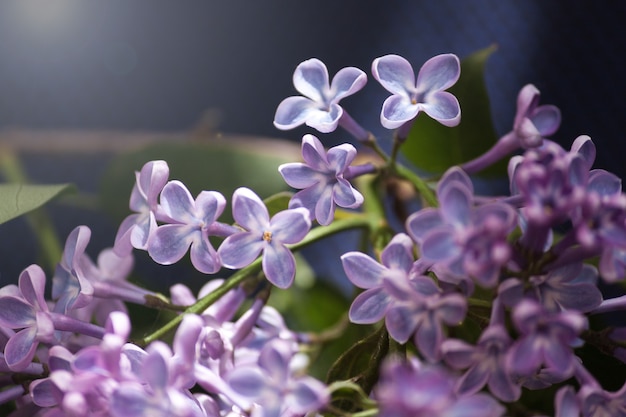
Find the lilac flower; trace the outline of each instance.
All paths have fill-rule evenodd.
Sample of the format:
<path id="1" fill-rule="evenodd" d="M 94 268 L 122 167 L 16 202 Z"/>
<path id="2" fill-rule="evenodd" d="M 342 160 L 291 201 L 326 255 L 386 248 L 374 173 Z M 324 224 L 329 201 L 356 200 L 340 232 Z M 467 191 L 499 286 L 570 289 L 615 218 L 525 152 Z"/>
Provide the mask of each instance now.
<path id="1" fill-rule="evenodd" d="M 397 234 L 389 243 L 382 252 L 381 257 L 382 265 L 369 256 L 357 251 L 349 252 L 341 256 L 343 267 L 348 279 L 355 285 L 366 290 L 357 296 L 350 307 L 349 314 L 350 321 L 354 323 L 365 324 L 375 323 L 384 317 L 389 306 L 393 303 L 394 299 L 387 291 L 384 285 L 385 280 L 395 280 L 408 281 L 414 259 L 413 254 L 413 243 L 407 234 Z"/>
<path id="2" fill-rule="evenodd" d="M 263 251 L 262 265 L 263 271 L 270 282 L 280 288 L 286 288 L 291 285 L 295 276 L 295 258 L 285 244 L 294 244 L 302 240 L 310 230 L 311 224 L 308 210 L 304 208 L 295 208 L 282 211 L 270 218 L 267 208 L 260 198 L 250 189 L 242 187 L 234 191 L 233 198 L 233 216 L 235 220 L 245 231 L 227 237 L 217 250 L 223 265 L 228 268 L 237 269 L 248 265 Z"/>
<path id="3" fill-rule="evenodd" d="M 461 166 L 467 173 L 475 173 L 494 163 L 519 148 L 528 149 L 541 146 L 545 137 L 549 136 L 556 132 L 560 124 L 561 116 L 559 109 L 552 105 L 538 105 L 540 92 L 534 85 L 528 84 L 521 89 L 517 98 L 517 108 L 512 131 L 501 137 L 495 145 L 485 153 L 471 161 L 467 162 Z"/>
<path id="4" fill-rule="evenodd" d="M 169 174 L 169 167 L 165 161 L 157 160 L 146 163 L 139 172 L 135 172 L 136 182 L 131 192 L 130 203 L 130 209 L 137 213 L 127 216 L 120 226 L 116 235 L 114 248 L 118 254 L 125 255 L 134 248 L 146 250 L 149 239 L 156 226 L 155 216 L 160 218 L 157 201 L 159 194 L 167 182 Z"/>
<path id="5" fill-rule="evenodd" d="M 573 353 L 572 345 L 576 340 L 578 336 L 587 326 L 587 320 L 581 313 L 571 310 L 556 312 L 550 312 L 534 300 L 524 299 L 515 306 L 512 316 L 516 328 L 521 335 L 510 349 L 508 364 L 510 371 L 514 374 L 522 376 L 528 376 L 536 372 L 543 366 L 549 369 L 557 377 L 564 379 L 572 375 L 576 359 Z"/>
<path id="6" fill-rule="evenodd" d="M 340 100 L 357 92 L 364 86 L 367 80 L 365 72 L 353 67 L 344 68 L 337 73 L 330 84 L 327 68 L 320 60 L 313 58 L 299 64 L 293 75 L 293 82 L 296 90 L 304 96 L 294 96 L 284 99 L 277 108 L 273 124 L 279 129 L 284 130 L 292 129 L 305 123 L 323 133 L 328 133 L 334 131 L 345 113 L 343 109 L 337 104 Z"/>
<path id="7" fill-rule="evenodd" d="M 4 358 L 9 368 L 14 371 L 20 371 L 26 368 L 33 359 L 39 342 L 53 343 L 55 341 L 53 321 L 44 297 L 45 283 L 45 275 L 42 269 L 36 265 L 31 265 L 22 272 L 19 279 L 19 286 L 21 298 L 14 296 L 0 296 L 0 325 L 13 329 L 22 329 L 11 337 L 4 348 Z"/>
<path id="8" fill-rule="evenodd" d="M 223 211 L 226 201 L 222 194 L 214 191 L 202 191 L 194 201 L 190 193 L 183 183 L 179 181 L 170 181 L 163 187 L 160 200 L 163 213 L 171 219 L 171 223 L 158 226 L 148 241 L 148 253 L 158 263 L 166 265 L 172 264 L 180 260 L 191 246 L 190 255 L 192 263 L 198 271 L 208 274 L 216 273 L 221 267 L 217 253 L 209 240 L 209 234 L 217 219 Z"/>
<path id="9" fill-rule="evenodd" d="M 444 332 L 443 325 L 459 325 L 464 318 L 467 310 L 467 299 L 459 293 L 444 294 L 430 277 L 425 276 L 413 277 L 410 281 L 394 280 L 384 280 L 385 289 L 397 300 L 388 307 L 385 319 L 385 324 L 390 336 L 400 343 L 405 343 L 414 335 L 414 341 L 419 351 L 427 360 L 434 362 L 440 359 L 440 346 L 444 339 Z"/>
<path id="10" fill-rule="evenodd" d="M 508 234 L 514 229 L 516 218 L 514 210 L 508 204 L 497 202 L 484 204 L 478 207 L 473 207 L 473 188 L 470 180 L 463 171 L 456 167 L 450 169 L 445 173 L 438 186 L 437 193 L 441 205 L 439 209 L 429 208 L 423 209 L 411 215 L 407 220 L 407 231 L 419 245 L 422 256 L 425 260 L 433 262 L 446 269 L 453 275 L 460 276 L 469 275 L 483 286 L 490 287 L 496 284 L 502 267 L 510 260 L 511 250 L 507 241 Z"/>
<path id="11" fill-rule="evenodd" d="M 300 415 L 319 410 L 329 402 L 329 395 L 325 386 L 320 382 L 308 376 L 301 376 L 293 374 L 290 368 L 294 353 L 290 342 L 276 340 L 267 344 L 261 351 L 257 365 L 238 366 L 229 373 L 227 381 L 234 391 L 258 404 L 261 408 L 256 415 L 264 417 L 277 417 L 283 415 Z"/>
<path id="12" fill-rule="evenodd" d="M 289 208 L 305 207 L 321 225 L 327 225 L 331 223 L 334 217 L 335 205 L 346 208 L 357 208 L 363 203 L 363 197 L 348 181 L 355 167 L 349 167 L 356 155 L 356 148 L 348 144 L 333 147 L 326 153 L 320 141 L 314 135 L 304 135 L 302 142 L 302 155 L 305 163 L 288 163 L 279 166 L 279 172 L 289 186 L 303 190 L 298 192 L 290 199 Z M 370 169 L 374 167 L 369 165 L 364 167 Z"/>
<path id="13" fill-rule="evenodd" d="M 455 379 L 441 367 L 433 365 L 423 365 L 413 358 L 405 362 L 401 361 L 396 358 L 390 358 L 383 363 L 379 380 L 374 390 L 374 396 L 379 405 L 379 415 L 383 416 L 404 417 L 495 417 L 502 416 L 505 410 L 497 401 L 487 394 L 481 393 L 462 395 L 455 393 Z"/>
<path id="14" fill-rule="evenodd" d="M 456 83 L 460 74 L 460 65 L 459 60 L 454 54 L 442 54 L 429 59 L 421 68 L 416 78 L 411 64 L 403 57 L 396 55 L 388 55 L 375 59 L 372 64 L 372 73 L 385 89 L 393 94 L 383 104 L 381 115 L 381 123 L 385 128 L 394 129 L 399 127 L 416 118 L 421 110 L 429 116 L 445 126 L 456 126 L 460 121 L 460 107 L 457 99 L 451 93 L 444 91 Z"/>
<path id="15" fill-rule="evenodd" d="M 583 313 L 591 311 L 598 307 L 602 301 L 602 295 L 597 286 L 598 273 L 595 267 L 577 262 L 554 269 L 543 275 L 532 276 L 525 282 L 517 278 L 510 278 L 501 283 L 498 292 L 504 304 L 510 307 L 517 305 L 524 297 L 536 300 L 542 304 L 547 310 L 556 312 L 562 309 L 572 309 Z"/>
<path id="16" fill-rule="evenodd" d="M 443 359 L 454 369 L 468 369 L 458 381 L 456 389 L 459 394 L 463 395 L 476 393 L 486 385 L 495 397 L 506 402 L 516 401 L 521 395 L 521 387 L 513 381 L 511 376 L 507 371 L 506 363 L 507 359 L 507 352 L 512 343 L 512 339 L 503 325 L 489 325 L 483 332 L 475 347 L 464 341 L 456 339 L 448 339 L 443 342 L 441 348 Z"/>

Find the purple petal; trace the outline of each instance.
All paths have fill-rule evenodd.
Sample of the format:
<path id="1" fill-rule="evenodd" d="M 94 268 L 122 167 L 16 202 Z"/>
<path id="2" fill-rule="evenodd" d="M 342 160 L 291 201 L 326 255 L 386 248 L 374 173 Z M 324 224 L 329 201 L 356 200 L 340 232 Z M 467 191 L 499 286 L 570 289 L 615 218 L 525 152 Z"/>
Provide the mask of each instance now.
<path id="1" fill-rule="evenodd" d="M 281 130 L 288 130 L 293 129 L 303 124 L 310 115 L 312 111 L 316 111 L 317 109 L 315 102 L 307 98 L 300 96 L 292 96 L 283 100 L 278 106 L 274 118 L 274 126 Z"/>
<path id="2" fill-rule="evenodd" d="M 382 86 L 390 92 L 408 97 L 409 92 L 415 91 L 415 75 L 411 64 L 403 57 L 396 55 L 388 55 L 374 59 L 372 65 L 372 72 L 375 79 L 379 81 Z"/>
<path id="3" fill-rule="evenodd" d="M 441 346 L 441 352 L 446 363 L 455 369 L 463 369 L 469 367 L 474 361 L 473 355 L 476 350 L 474 346 L 464 341 L 456 339 L 446 339 Z"/>
<path id="4" fill-rule="evenodd" d="M 255 260 L 265 245 L 265 242 L 259 233 L 245 232 L 241 232 L 230 236 L 224 240 L 218 249 L 218 255 L 224 267 L 232 269 L 237 269 L 245 267 Z"/>
<path id="5" fill-rule="evenodd" d="M 459 294 L 454 293 L 452 294 L 445 295 L 438 301 L 437 315 L 442 321 L 448 325 L 457 325 L 464 319 L 467 309 L 467 302 L 465 297 Z"/>
<path id="6" fill-rule="evenodd" d="M 391 300 L 384 288 L 380 287 L 375 287 L 367 290 L 357 296 L 354 300 L 349 311 L 349 318 L 352 323 L 361 324 L 368 324 L 375 323 L 383 318 L 387 310 L 387 308 Z"/>
<path id="7" fill-rule="evenodd" d="M 201 236 L 198 232 L 197 239 L 192 240 L 190 252 L 190 258 L 193 265 L 200 272 L 207 274 L 213 274 L 219 271 L 221 267 L 220 261 L 217 253 L 206 236 Z"/>
<path id="8" fill-rule="evenodd" d="M 270 222 L 270 229 L 272 233 L 272 238 L 286 244 L 294 244 L 300 242 L 307 234 L 311 227 L 308 210 L 304 208 L 295 208 L 282 211 L 273 216 Z"/>
<path id="9" fill-rule="evenodd" d="M 506 402 L 516 401 L 521 395 L 521 389 L 519 385 L 513 383 L 504 366 L 498 366 L 491 374 L 488 383 L 488 388 L 494 396 Z"/>
<path id="10" fill-rule="evenodd" d="M 20 275 L 19 280 L 19 288 L 24 299 L 32 305 L 37 307 L 43 311 L 48 311 L 48 307 L 44 296 L 46 279 L 44 271 L 38 265 L 34 264 L 25 269 Z"/>
<path id="11" fill-rule="evenodd" d="M 432 208 L 425 208 L 409 216 L 406 223 L 407 233 L 419 244 L 421 244 L 427 233 L 443 224 L 443 221 L 438 209 Z"/>
<path id="12" fill-rule="evenodd" d="M 319 198 L 315 206 L 315 212 L 314 210 L 315 217 L 321 225 L 329 225 L 334 218 L 335 208 L 335 203 L 333 199 L 333 186 L 324 186 L 321 191 Z"/>
<path id="13" fill-rule="evenodd" d="M 278 382 L 286 381 L 288 379 L 289 365 L 290 360 L 293 355 L 290 343 L 284 340 L 276 339 L 276 340 L 268 344 L 261 350 L 258 361 L 259 366 L 265 370 L 270 378 L 271 379 Z"/>
<path id="14" fill-rule="evenodd" d="M 322 181 L 322 182 L 315 184 L 312 186 L 302 190 L 293 195 L 289 203 L 289 209 L 303 207 L 309 211 L 311 215 L 315 215 L 316 206 L 326 188 L 326 182 Z"/>
<path id="15" fill-rule="evenodd" d="M 156 347 L 162 344 L 152 344 L 147 356 L 144 359 L 142 365 L 142 375 L 144 379 L 153 389 L 162 390 L 167 389 L 169 374 L 166 359 Z M 169 356 L 171 359 L 171 352 L 169 352 Z"/>
<path id="16" fill-rule="evenodd" d="M 537 106 L 539 99 L 540 92 L 535 86 L 531 84 L 526 84 L 520 91 L 517 98 L 517 109 L 515 118 L 514 123 L 515 131 L 521 123 L 523 119 L 527 118 L 528 113 Z"/>
<path id="17" fill-rule="evenodd" d="M 596 192 L 602 196 L 606 196 L 621 193 L 621 179 L 612 173 L 599 169 L 594 169 L 589 174 L 587 189 L 592 192 Z"/>
<path id="18" fill-rule="evenodd" d="M 505 414 L 505 408 L 493 398 L 486 394 L 479 393 L 474 395 L 466 396 L 460 398 L 449 408 L 445 414 L 446 417 L 499 417 Z"/>
<path id="19" fill-rule="evenodd" d="M 545 344 L 543 353 L 545 358 L 545 363 L 548 368 L 551 368 L 559 374 L 565 376 L 569 376 L 573 368 L 575 357 L 570 347 L 555 341 L 549 344 Z"/>
<path id="20" fill-rule="evenodd" d="M 267 230 L 269 223 L 269 214 L 265 205 L 259 197 L 251 190 L 242 186 L 233 193 L 232 207 L 232 213 L 235 220 L 242 227 L 250 231 L 262 232 Z"/>
<path id="21" fill-rule="evenodd" d="M 149 254 L 155 262 L 164 265 L 169 265 L 178 262 L 185 254 L 193 241 L 199 238 L 200 231 L 196 228 L 188 225 L 166 224 L 157 228 L 149 242 L 148 249 Z"/>
<path id="22" fill-rule="evenodd" d="M 523 375 L 530 375 L 538 369 L 542 362 L 543 358 L 538 349 L 540 348 L 539 344 L 540 342 L 534 337 L 526 337 L 517 341 L 510 349 L 508 353 L 508 360 L 510 371 L 516 374 Z"/>
<path id="23" fill-rule="evenodd" d="M 356 156 L 357 152 L 355 147 L 349 144 L 341 144 L 343 145 L 336 146 L 330 149 L 327 154 L 327 158 L 329 167 L 338 175 L 343 173 L 346 169 L 352 162 Z"/>
<path id="24" fill-rule="evenodd" d="M 555 404 L 556 412 L 555 417 L 578 417 L 580 414 L 580 410 L 577 397 L 573 387 L 568 385 L 559 389 L 555 397 Z"/>
<path id="25" fill-rule="evenodd" d="M 408 273 L 412 267 L 414 262 L 413 253 L 413 243 L 409 236 L 403 233 L 400 233 L 393 237 L 393 238 L 381 253 L 381 262 L 388 268 L 403 271 Z"/>
<path id="26" fill-rule="evenodd" d="M 307 126 L 314 128 L 322 133 L 329 133 L 335 131 L 343 114 L 343 110 L 338 104 L 331 104 L 328 110 L 324 109 L 314 109 L 310 111 L 305 122 Z"/>
<path id="27" fill-rule="evenodd" d="M 224 196 L 220 193 L 215 191 L 203 191 L 196 197 L 195 206 L 200 219 L 202 219 L 205 227 L 215 222 L 219 216 L 223 213 L 226 203 Z"/>
<path id="28" fill-rule="evenodd" d="M 455 166 L 456 167 L 452 167 L 445 172 L 439 183 L 437 187 L 437 193 L 440 194 L 446 189 L 453 183 L 455 183 L 466 189 L 470 191 L 470 194 L 473 194 L 473 185 L 468 175 L 459 167 Z"/>
<path id="29" fill-rule="evenodd" d="M 137 183 L 139 184 L 141 191 L 146 195 L 148 207 L 153 208 L 157 203 L 157 197 L 165 185 L 169 176 L 169 168 L 166 162 L 162 160 L 155 160 L 147 163 L 143 166 L 140 172 L 137 176 Z"/>
<path id="30" fill-rule="evenodd" d="M 290 250 L 283 245 L 271 243 L 265 246 L 262 262 L 263 271 L 270 282 L 276 286 L 283 289 L 290 287 L 295 276 L 295 259 Z"/>
<path id="31" fill-rule="evenodd" d="M 459 380 L 457 390 L 460 395 L 464 396 L 473 394 L 481 390 L 486 384 L 490 375 L 489 369 L 479 362 L 468 370 Z"/>
<path id="32" fill-rule="evenodd" d="M 32 362 L 38 343 L 36 338 L 37 332 L 37 327 L 30 327 L 20 331 L 13 335 L 5 345 L 4 354 L 7 365 L 13 372 L 18 372 L 24 369 Z"/>
<path id="33" fill-rule="evenodd" d="M 588 135 L 579 135 L 574 141 L 571 146 L 571 152 L 580 155 L 586 161 L 587 169 L 590 170 L 592 166 L 596 156 L 596 149 L 594 143 Z"/>
<path id="34" fill-rule="evenodd" d="M 91 230 L 86 226 L 77 226 L 68 236 L 64 247 L 63 260 L 68 270 L 73 268 L 78 264 L 80 257 L 82 257 L 89 242 L 91 234 Z"/>
<path id="35" fill-rule="evenodd" d="M 380 119 L 382 126 L 388 129 L 395 129 L 401 126 L 405 123 L 415 118 L 420 110 L 420 106 L 417 104 L 412 104 L 410 98 L 403 95 L 392 95 L 385 100 L 383 104 Z"/>
<path id="36" fill-rule="evenodd" d="M 157 225 L 154 213 L 149 212 L 138 215 L 136 219 L 136 225 L 130 231 L 130 241 L 132 246 L 138 249 L 146 250 L 150 239 L 154 230 L 156 229 Z"/>
<path id="37" fill-rule="evenodd" d="M 332 101 L 336 103 L 343 98 L 353 94 L 360 90 L 365 86 L 367 79 L 366 73 L 356 67 L 346 67 L 337 72 L 337 73 L 333 78 L 330 88 L 330 92 L 329 96 L 332 97 Z"/>
<path id="38" fill-rule="evenodd" d="M 426 359 L 433 362 L 439 359 L 439 348 L 443 339 L 443 335 L 441 326 L 430 313 L 421 322 L 416 331 L 415 338 L 415 342 L 420 351 Z"/>
<path id="39" fill-rule="evenodd" d="M 11 329 L 20 328 L 31 326 L 35 323 L 36 317 L 35 309 L 29 304 L 21 299 L 14 296 L 4 296 L 0 298 L 0 325 Z"/>
<path id="40" fill-rule="evenodd" d="M 290 392 L 286 397 L 285 402 L 288 407 L 288 409 L 299 415 L 303 415 L 309 412 L 321 409 L 329 401 L 327 389 L 321 382 L 309 377 L 304 377 L 295 382 Z"/>
<path id="41" fill-rule="evenodd" d="M 468 224 L 470 219 L 472 196 L 471 192 L 460 184 L 454 183 L 450 183 L 448 188 L 442 189 L 439 196 L 441 204 L 441 208 L 440 208 L 442 217 L 446 222 L 456 226 L 464 226 Z"/>
<path id="42" fill-rule="evenodd" d="M 461 117 L 460 105 L 456 97 L 451 93 L 444 91 L 428 94 L 425 102 L 420 105 L 421 109 L 432 118 L 445 126 L 450 127 L 456 126 L 460 123 Z"/>
<path id="43" fill-rule="evenodd" d="M 419 72 L 417 78 L 416 86 L 418 91 L 423 92 L 431 92 L 445 90 L 452 86 L 458 81 L 460 74 L 460 62 L 457 56 L 453 54 L 442 54 L 433 57 L 424 63 Z"/>
<path id="44" fill-rule="evenodd" d="M 312 58 L 301 63 L 297 67 L 293 76 L 293 83 L 297 91 L 315 101 L 320 103 L 324 103 L 324 93 L 328 91 L 329 87 L 329 78 L 327 69 L 324 63 L 316 58 Z"/>
<path id="45" fill-rule="evenodd" d="M 306 164 L 314 170 L 321 172 L 325 172 L 330 171 L 325 149 L 319 139 L 313 135 L 308 134 L 303 136 L 301 148 L 303 158 Z"/>
<path id="46" fill-rule="evenodd" d="M 427 259 L 433 261 L 440 261 L 449 260 L 459 255 L 460 249 L 456 242 L 452 228 L 442 228 L 432 232 L 426 236 L 426 238 L 422 244 L 421 249 L 422 256 Z"/>
<path id="47" fill-rule="evenodd" d="M 350 281 L 359 288 L 368 289 L 382 284 L 383 275 L 387 269 L 367 255 L 360 252 L 352 251 L 341 256 L 342 265 L 347 276 Z"/>
<path id="48" fill-rule="evenodd" d="M 415 320 L 413 312 L 407 306 L 392 306 L 387 312 L 385 319 L 385 324 L 390 336 L 399 343 L 406 343 L 414 332 L 417 324 Z"/>
<path id="49" fill-rule="evenodd" d="M 323 177 L 317 172 L 313 170 L 308 166 L 302 163 L 287 163 L 279 166 L 278 170 L 286 183 L 290 186 L 297 189 L 304 189 L 312 186 L 319 182 Z"/>
<path id="50" fill-rule="evenodd" d="M 342 178 L 338 178 L 336 183 L 333 187 L 332 191 L 333 199 L 338 206 L 345 208 L 357 208 L 363 203 L 364 199 L 361 193 L 354 188 L 352 186 L 348 181 Z"/>
<path id="51" fill-rule="evenodd" d="M 160 201 L 164 211 L 167 216 L 178 222 L 186 224 L 191 224 L 195 219 L 196 215 L 195 208 L 195 204 L 192 196 L 184 184 L 176 179 L 166 184 L 161 193 Z"/>
<path id="52" fill-rule="evenodd" d="M 186 314 L 183 319 L 176 332 L 172 346 L 176 355 L 181 357 L 184 363 L 192 364 L 195 360 L 196 352 L 195 347 L 203 327 L 203 322 L 200 316 L 188 314 Z"/>
<path id="53" fill-rule="evenodd" d="M 556 106 L 550 105 L 543 105 L 538 107 L 528 115 L 528 117 L 536 127 L 541 136 L 545 137 L 550 136 L 558 130 L 561 122 L 561 112 Z"/>
<path id="54" fill-rule="evenodd" d="M 232 370 L 226 378 L 227 382 L 233 390 L 244 397 L 252 399 L 257 399 L 264 393 L 267 379 L 266 377 L 260 369 L 256 367 L 240 367 Z"/>

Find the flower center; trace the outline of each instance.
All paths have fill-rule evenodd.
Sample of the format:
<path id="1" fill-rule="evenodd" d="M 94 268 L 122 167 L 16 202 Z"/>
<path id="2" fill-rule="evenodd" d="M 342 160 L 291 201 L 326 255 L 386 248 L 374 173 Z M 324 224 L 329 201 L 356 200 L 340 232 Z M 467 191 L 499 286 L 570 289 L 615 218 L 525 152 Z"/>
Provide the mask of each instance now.
<path id="1" fill-rule="evenodd" d="M 264 231 L 263 234 L 262 239 L 267 242 L 270 243 L 272 239 L 272 232 L 270 231 Z"/>

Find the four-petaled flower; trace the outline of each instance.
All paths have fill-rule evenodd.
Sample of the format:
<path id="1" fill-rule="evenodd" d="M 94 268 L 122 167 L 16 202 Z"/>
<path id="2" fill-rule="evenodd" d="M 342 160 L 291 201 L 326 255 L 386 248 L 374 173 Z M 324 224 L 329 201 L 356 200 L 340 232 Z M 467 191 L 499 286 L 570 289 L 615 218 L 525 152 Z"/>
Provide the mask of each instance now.
<path id="1" fill-rule="evenodd" d="M 232 203 L 234 220 L 246 231 L 233 234 L 224 240 L 217 251 L 224 267 L 235 269 L 243 268 L 248 265 L 263 251 L 262 266 L 263 271 L 270 282 L 280 288 L 286 288 L 291 285 L 295 276 L 295 258 L 286 245 L 300 242 L 306 235 L 310 229 L 311 223 L 308 210 L 302 207 L 281 211 L 270 218 L 267 208 L 261 199 L 250 189 L 242 187 L 234 191 Z"/>
<path id="2" fill-rule="evenodd" d="M 291 198 L 289 208 L 306 207 L 321 225 L 327 225 L 331 223 L 334 217 L 335 205 L 346 208 L 357 208 L 363 203 L 363 197 L 350 183 L 345 177 L 350 174 L 350 164 L 356 156 L 356 148 L 348 143 L 331 148 L 326 153 L 320 141 L 314 135 L 304 135 L 302 142 L 302 155 L 305 163 L 288 163 L 280 166 L 279 171 L 289 186 L 303 190 L 298 192 Z"/>
<path id="3" fill-rule="evenodd" d="M 334 131 L 344 113 L 343 109 L 337 104 L 340 100 L 359 91 L 365 84 L 367 80 L 366 74 L 362 70 L 352 67 L 343 68 L 335 76 L 330 84 L 327 68 L 320 60 L 313 58 L 303 62 L 297 66 L 293 76 L 293 82 L 296 90 L 304 96 L 292 96 L 283 100 L 277 108 L 273 124 L 279 129 L 284 130 L 292 129 L 305 123 L 309 126 L 323 133 L 328 133 Z"/>
<path id="4" fill-rule="evenodd" d="M 458 57 L 452 54 L 443 54 L 434 57 L 425 62 L 418 74 L 416 79 L 414 71 L 410 63 L 403 57 L 396 55 L 388 55 L 375 59 L 372 64 L 372 73 L 385 89 L 393 94 L 384 101 L 380 119 L 384 128 L 395 129 L 416 118 L 419 112 L 423 111 L 429 116 L 443 125 L 451 127 L 459 124 L 461 115 L 459 103 L 455 96 L 448 92 L 444 91 L 456 83 L 460 75 L 460 63 Z"/>
<path id="5" fill-rule="evenodd" d="M 217 253 L 209 240 L 211 228 L 223 211 L 226 203 L 225 199 L 220 193 L 213 191 L 202 191 L 194 201 L 190 193 L 183 183 L 175 180 L 167 183 L 161 193 L 161 204 L 163 212 L 171 219 L 171 223 L 159 226 L 153 233 L 148 245 L 148 252 L 155 261 L 161 264 L 173 264 L 182 258 L 190 247 L 190 256 L 192 264 L 198 271 L 209 274 L 216 273 L 221 267 Z"/>
<path id="6" fill-rule="evenodd" d="M 528 84 L 520 90 L 517 100 L 517 110 L 514 122 L 513 130 L 510 134 L 514 135 L 517 141 L 522 148 L 526 149 L 539 146 L 543 143 L 543 138 L 551 135 L 557 131 L 560 124 L 561 118 L 560 110 L 554 105 L 539 105 L 540 92 L 534 85 Z"/>

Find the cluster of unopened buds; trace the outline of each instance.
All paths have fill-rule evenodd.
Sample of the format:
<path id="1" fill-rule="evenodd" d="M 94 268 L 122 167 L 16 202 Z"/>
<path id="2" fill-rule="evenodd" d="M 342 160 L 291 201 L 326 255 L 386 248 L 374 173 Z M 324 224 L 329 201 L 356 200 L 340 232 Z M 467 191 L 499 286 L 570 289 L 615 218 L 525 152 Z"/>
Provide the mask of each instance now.
<path id="1" fill-rule="evenodd" d="M 113 248 L 103 251 L 94 263 L 85 252 L 92 232 L 81 225 L 68 236 L 47 296 L 45 271 L 35 264 L 25 268 L 16 284 L 0 289 L 1 402 L 16 405 L 10 416 L 178 416 L 386 416 L 401 417 L 440 416 L 495 417 L 504 415 L 621 416 L 626 408 L 626 389 L 608 392 L 577 352 L 589 344 L 614 361 L 626 361 L 626 332 L 621 328 L 592 328 L 588 316 L 626 309 L 625 297 L 604 299 L 598 284 L 623 281 L 626 267 L 626 202 L 619 177 L 592 167 L 596 149 L 588 136 L 577 137 L 568 151 L 547 138 L 558 130 L 561 114 L 555 106 L 539 105 L 539 91 L 531 84 L 520 89 L 513 129 L 482 156 L 446 170 L 434 187 L 397 161 L 396 155 L 420 112 L 449 128 L 461 123 L 460 103 L 448 90 L 460 77 L 460 62 L 454 54 L 431 57 L 416 74 L 408 61 L 394 54 L 375 59 L 371 74 L 391 95 L 383 104 L 380 123 L 395 131 L 390 155 L 338 103 L 363 88 L 368 76 L 357 68 L 342 68 L 330 82 L 325 64 L 314 58 L 299 64 L 292 79 L 299 96 L 287 97 L 277 108 L 274 125 L 283 131 L 305 124 L 324 134 L 343 127 L 363 150 L 374 150 L 368 162 L 355 166 L 356 146 L 345 144 L 326 149 L 318 138 L 308 133 L 302 140 L 302 162 L 286 163 L 277 168 L 287 184 L 296 190 L 281 211 L 270 207 L 252 189 L 238 188 L 231 197 L 234 224 L 219 221 L 228 201 L 219 191 L 203 191 L 194 198 L 183 182 L 171 179 L 166 161 L 148 161 L 137 174 L 129 205 L 133 213 L 121 223 Z M 345 275 L 358 290 L 347 315 L 350 322 L 372 327 L 370 368 L 343 380 L 320 381 L 308 375 L 307 344 L 318 343 L 310 334 L 289 330 L 278 310 L 266 304 L 272 287 L 289 289 L 297 272 L 294 251 L 348 229 L 360 229 L 370 244 L 340 256 Z M 189 254 L 193 266 L 209 280 L 196 297 L 182 282 L 173 286 L 169 298 L 127 282 L 133 264 L 133 250 L 145 250 L 155 262 L 169 266 Z M 510 196 L 476 196 L 470 176 L 521 149 L 508 163 Z M 412 185 L 421 209 L 392 222 L 379 179 L 396 178 Z M 130 341 L 131 327 L 126 302 L 177 312 L 168 324 L 140 340 Z M 549 391 L 551 402 L 542 410 L 519 401 L 524 392 Z M 225 280 L 212 277 L 224 268 L 235 271 Z M 346 404 L 345 397 L 361 399 Z"/>

